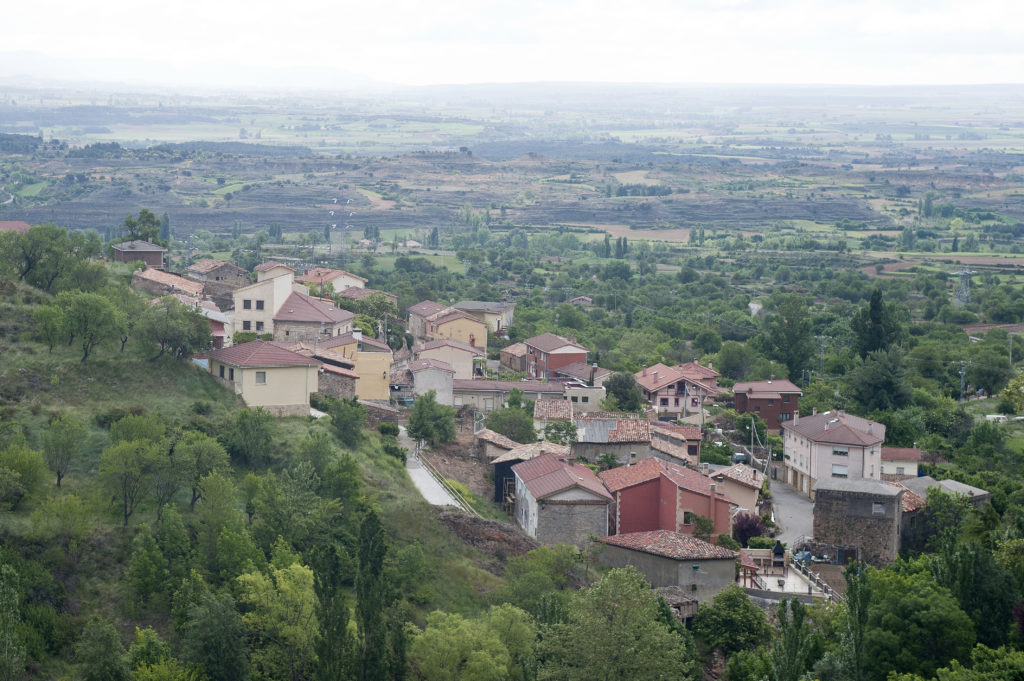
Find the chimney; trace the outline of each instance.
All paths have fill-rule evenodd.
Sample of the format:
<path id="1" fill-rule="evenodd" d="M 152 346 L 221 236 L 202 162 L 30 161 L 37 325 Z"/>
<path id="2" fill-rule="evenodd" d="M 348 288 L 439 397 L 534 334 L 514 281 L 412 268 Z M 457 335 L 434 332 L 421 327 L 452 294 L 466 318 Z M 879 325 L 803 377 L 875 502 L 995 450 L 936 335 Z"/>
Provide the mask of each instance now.
<path id="1" fill-rule="evenodd" d="M 357 341 L 361 341 L 362 339 L 362 332 L 360 329 L 356 329 L 352 331 L 353 338 Z"/>
<path id="2" fill-rule="evenodd" d="M 644 367 L 642 369 L 642 376 L 646 377 L 647 373 L 647 369 L 648 368 Z"/>
<path id="3" fill-rule="evenodd" d="M 868 434 L 872 434 L 873 426 L 873 422 L 868 421 L 867 430 Z"/>
<path id="4" fill-rule="evenodd" d="M 793 424 L 796 425 L 798 424 L 800 416 L 799 411 L 800 410 L 796 410 L 793 415 Z"/>
<path id="5" fill-rule="evenodd" d="M 707 368 L 709 369 L 713 369 L 713 365 L 711 360 L 709 360 Z"/>
<path id="6" fill-rule="evenodd" d="M 702 474 L 707 475 L 709 472 L 709 463 L 705 462 L 701 462 L 700 466 L 700 470 Z"/>
<path id="7" fill-rule="evenodd" d="M 653 373 L 653 377 L 655 381 L 657 381 L 658 373 L 658 371 L 654 371 Z"/>
<path id="8" fill-rule="evenodd" d="M 817 412 L 816 407 L 812 407 L 812 416 L 815 415 L 817 415 Z"/>

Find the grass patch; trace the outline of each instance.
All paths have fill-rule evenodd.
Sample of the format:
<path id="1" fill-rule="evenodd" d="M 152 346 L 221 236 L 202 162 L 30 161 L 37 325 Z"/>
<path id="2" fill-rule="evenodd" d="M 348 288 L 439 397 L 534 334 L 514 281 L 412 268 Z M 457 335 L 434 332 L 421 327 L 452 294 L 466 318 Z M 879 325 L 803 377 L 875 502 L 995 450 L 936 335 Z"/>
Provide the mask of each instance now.
<path id="1" fill-rule="evenodd" d="M 39 182 L 31 184 L 25 186 L 16 192 L 17 196 L 24 198 L 33 198 L 39 196 L 40 194 L 46 186 L 47 182 Z"/>

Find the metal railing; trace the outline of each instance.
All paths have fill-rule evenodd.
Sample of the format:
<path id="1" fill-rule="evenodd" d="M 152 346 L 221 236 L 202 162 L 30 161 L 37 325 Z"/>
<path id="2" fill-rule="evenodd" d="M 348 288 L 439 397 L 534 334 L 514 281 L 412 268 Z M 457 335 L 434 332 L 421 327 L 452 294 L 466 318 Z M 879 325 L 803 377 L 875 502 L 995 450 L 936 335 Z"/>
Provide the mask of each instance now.
<path id="1" fill-rule="evenodd" d="M 790 565 L 808 579 L 812 585 L 818 588 L 830 602 L 837 603 L 844 602 L 845 598 L 820 577 L 818 573 L 811 572 L 809 568 L 799 561 L 792 561 Z"/>
<path id="2" fill-rule="evenodd" d="M 431 476 L 435 478 L 442 487 L 463 511 L 477 517 L 482 518 L 482 516 L 448 480 L 431 464 L 422 456 L 416 456 L 417 460 Z"/>

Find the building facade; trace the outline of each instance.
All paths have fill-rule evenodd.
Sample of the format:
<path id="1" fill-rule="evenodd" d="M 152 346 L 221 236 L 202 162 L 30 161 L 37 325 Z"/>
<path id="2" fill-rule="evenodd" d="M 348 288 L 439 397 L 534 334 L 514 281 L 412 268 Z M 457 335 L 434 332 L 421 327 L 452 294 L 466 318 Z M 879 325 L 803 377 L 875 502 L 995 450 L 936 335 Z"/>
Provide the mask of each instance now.
<path id="1" fill-rule="evenodd" d="M 739 413 L 754 413 L 764 420 L 769 430 L 778 431 L 784 423 L 793 419 L 799 412 L 798 401 L 803 392 L 788 380 L 770 380 L 768 381 L 744 382 L 736 383 L 733 388 L 735 409 Z"/>
<path id="2" fill-rule="evenodd" d="M 881 480 L 881 451 L 885 435 L 885 425 L 838 411 L 794 418 L 782 424 L 786 483 L 812 499 L 816 485 L 828 479 L 856 479 Z"/>
<path id="3" fill-rule="evenodd" d="M 573 363 L 586 362 L 588 352 L 586 348 L 566 338 L 550 333 L 546 333 L 523 341 L 526 348 L 526 369 L 528 377 L 547 380 L 551 379 L 556 370 Z"/>

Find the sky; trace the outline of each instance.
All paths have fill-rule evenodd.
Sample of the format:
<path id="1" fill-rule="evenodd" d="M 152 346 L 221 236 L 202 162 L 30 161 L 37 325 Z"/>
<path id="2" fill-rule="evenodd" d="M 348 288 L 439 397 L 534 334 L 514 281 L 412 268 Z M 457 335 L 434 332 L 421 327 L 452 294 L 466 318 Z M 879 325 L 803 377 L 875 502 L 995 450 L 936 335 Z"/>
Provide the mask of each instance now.
<path id="1" fill-rule="evenodd" d="M 179 0 L 167 4 L 144 0 L 32 0 L 6 4 L 0 16 L 0 70 L 10 76 L 66 76 L 99 80 L 179 81 L 214 86 L 232 81 L 245 84 L 374 83 L 393 85 L 534 82 L 795 83 L 800 84 L 933 85 L 1024 82 L 1024 3 L 1019 0 L 632 0 L 441 0 L 431 3 L 414 0 Z"/>

